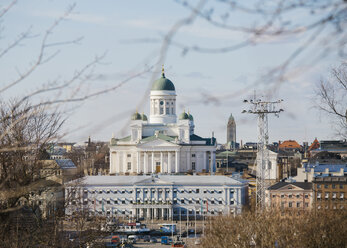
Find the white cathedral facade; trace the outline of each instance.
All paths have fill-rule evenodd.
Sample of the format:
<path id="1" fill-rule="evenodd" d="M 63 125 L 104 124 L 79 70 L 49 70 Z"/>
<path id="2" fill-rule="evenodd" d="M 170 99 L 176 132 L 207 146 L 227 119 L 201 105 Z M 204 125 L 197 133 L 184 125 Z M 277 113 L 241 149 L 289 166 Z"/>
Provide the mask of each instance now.
<path id="1" fill-rule="evenodd" d="M 177 118 L 176 111 L 176 93 L 174 84 L 166 78 L 163 69 L 161 77 L 153 83 L 150 94 L 150 114 L 148 119 L 146 115 L 137 113 L 132 115 L 130 127 L 130 136 L 125 137 L 120 139 L 112 138 L 110 144 L 110 174 L 127 175 L 136 175 L 157 173 L 166 174 L 171 174 L 191 172 L 210 172 L 212 175 L 215 170 L 215 160 L 216 140 L 214 137 L 208 138 L 202 138 L 194 133 L 194 120 L 192 115 L 184 111 Z"/>

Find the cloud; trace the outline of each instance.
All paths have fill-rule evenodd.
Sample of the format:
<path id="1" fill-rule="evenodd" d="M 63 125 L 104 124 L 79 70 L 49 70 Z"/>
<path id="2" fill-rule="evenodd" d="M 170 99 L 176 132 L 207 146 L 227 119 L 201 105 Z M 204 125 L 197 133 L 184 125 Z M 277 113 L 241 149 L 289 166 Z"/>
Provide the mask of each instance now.
<path id="1" fill-rule="evenodd" d="M 199 72 L 190 72 L 185 74 L 182 76 L 190 78 L 205 79 L 211 79 L 213 78 L 209 75 L 204 75 L 203 73 Z"/>

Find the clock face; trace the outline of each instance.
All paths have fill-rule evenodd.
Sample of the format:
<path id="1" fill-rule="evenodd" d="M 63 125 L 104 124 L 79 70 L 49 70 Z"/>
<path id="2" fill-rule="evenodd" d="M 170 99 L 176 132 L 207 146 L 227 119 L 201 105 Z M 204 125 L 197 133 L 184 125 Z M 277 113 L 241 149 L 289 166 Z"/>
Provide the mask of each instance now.
<path id="1" fill-rule="evenodd" d="M 160 101 L 160 105 L 163 105 L 165 103 L 162 101 Z"/>

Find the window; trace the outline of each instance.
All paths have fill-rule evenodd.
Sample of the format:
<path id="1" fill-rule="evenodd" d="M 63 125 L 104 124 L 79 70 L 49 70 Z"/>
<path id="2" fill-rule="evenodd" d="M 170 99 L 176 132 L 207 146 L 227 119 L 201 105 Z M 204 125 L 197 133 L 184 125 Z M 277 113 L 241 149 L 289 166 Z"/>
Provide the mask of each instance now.
<path id="1" fill-rule="evenodd" d="M 284 194 L 281 194 L 281 198 L 284 198 Z"/>
<path id="2" fill-rule="evenodd" d="M 190 198 L 189 200 L 189 204 L 192 204 L 192 200 Z"/>
<path id="3" fill-rule="evenodd" d="M 308 198 L 308 194 L 305 194 L 305 198 L 307 199 Z"/>
<path id="4" fill-rule="evenodd" d="M 335 192 L 332 193 L 332 198 L 335 199 L 336 199 L 337 193 Z"/>
<path id="5" fill-rule="evenodd" d="M 195 171 L 196 170 L 196 166 L 195 162 L 192 162 L 192 170 Z"/>
<path id="6" fill-rule="evenodd" d="M 197 156 L 194 154 L 192 154 L 192 158 L 195 158 Z"/>
<path id="7" fill-rule="evenodd" d="M 99 190 L 99 194 L 102 194 L 103 192 L 103 190 Z"/>
<path id="8" fill-rule="evenodd" d="M 110 204 L 110 200 L 108 198 L 107 203 L 108 204 Z"/>
<path id="9" fill-rule="evenodd" d="M 130 158 L 131 158 L 131 154 L 127 154 L 127 157 Z"/>
<path id="10" fill-rule="evenodd" d="M 125 200 L 122 200 L 122 204 L 125 204 Z"/>
<path id="11" fill-rule="evenodd" d="M 174 108 L 172 106 L 171 111 L 171 113 L 174 114 Z"/>
<path id="12" fill-rule="evenodd" d="M 106 192 L 108 195 L 110 193 L 110 189 L 107 189 Z"/>
<path id="13" fill-rule="evenodd" d="M 277 195 L 273 194 L 272 197 L 275 198 L 276 196 Z"/>
<path id="14" fill-rule="evenodd" d="M 128 162 L 127 165 L 127 170 L 131 170 L 131 162 Z"/>
<path id="15" fill-rule="evenodd" d="M 328 199 L 329 197 L 329 193 L 325 193 L 325 198 Z"/>
<path id="16" fill-rule="evenodd" d="M 298 194 L 297 193 L 296 198 L 300 198 L 300 194 Z"/>
<path id="17" fill-rule="evenodd" d="M 321 193 L 317 193 L 317 199 L 321 199 Z"/>
<path id="18" fill-rule="evenodd" d="M 214 200 L 211 200 L 211 204 L 214 204 L 215 203 Z"/>
<path id="19" fill-rule="evenodd" d="M 163 107 L 160 107 L 160 114 L 163 114 Z"/>
<path id="20" fill-rule="evenodd" d="M 192 190 L 190 189 L 189 188 L 188 193 L 192 193 Z"/>
<path id="21" fill-rule="evenodd" d="M 222 204 L 222 200 L 219 200 L 219 204 L 221 205 Z"/>
<path id="22" fill-rule="evenodd" d="M 335 189 L 336 187 L 336 185 L 334 184 L 332 184 L 332 188 Z"/>
<path id="23" fill-rule="evenodd" d="M 344 198 L 344 193 L 340 193 L 340 199 L 343 200 Z"/>
<path id="24" fill-rule="evenodd" d="M 181 199 L 181 204 L 184 204 L 184 199 Z"/>
<path id="25" fill-rule="evenodd" d="M 167 106 L 166 108 L 166 114 L 171 114 L 169 112 L 169 108 Z"/>
<path id="26" fill-rule="evenodd" d="M 326 189 L 328 189 L 329 185 L 327 184 L 325 184 L 324 187 Z"/>
<path id="27" fill-rule="evenodd" d="M 230 202 L 230 205 L 234 205 L 234 201 L 232 199 Z"/>
<path id="28" fill-rule="evenodd" d="M 340 189 L 343 189 L 344 187 L 343 183 L 342 185 L 341 183 L 339 186 Z"/>
<path id="29" fill-rule="evenodd" d="M 214 192 L 214 190 L 211 190 L 210 193 L 213 194 Z"/>
<path id="30" fill-rule="evenodd" d="M 305 203 L 305 207 L 307 208 L 309 206 L 308 203 Z"/>
<path id="31" fill-rule="evenodd" d="M 173 200 L 173 204 L 177 204 L 177 200 Z"/>
<path id="32" fill-rule="evenodd" d="M 296 205 L 297 208 L 300 208 L 300 202 L 297 202 Z"/>
<path id="33" fill-rule="evenodd" d="M 160 101 L 160 105 L 163 105 L 165 103 L 162 101 Z"/>
<path id="34" fill-rule="evenodd" d="M 321 185 L 319 184 L 317 184 L 317 189 L 320 189 L 321 187 Z"/>
<path id="35" fill-rule="evenodd" d="M 118 200 L 115 199 L 114 202 L 114 204 L 118 204 Z"/>
<path id="36" fill-rule="evenodd" d="M 289 194 L 288 197 L 291 198 L 292 198 L 292 194 Z"/>
<path id="37" fill-rule="evenodd" d="M 200 202 L 198 198 L 196 201 L 196 204 L 199 204 Z"/>
<path id="38" fill-rule="evenodd" d="M 196 193 L 199 193 L 199 189 L 196 189 Z"/>
<path id="39" fill-rule="evenodd" d="M 289 202 L 288 205 L 289 208 L 291 208 L 293 204 L 291 203 L 293 202 Z"/>
<path id="40" fill-rule="evenodd" d="M 204 188 L 203 193 L 207 193 L 207 190 L 205 189 Z"/>

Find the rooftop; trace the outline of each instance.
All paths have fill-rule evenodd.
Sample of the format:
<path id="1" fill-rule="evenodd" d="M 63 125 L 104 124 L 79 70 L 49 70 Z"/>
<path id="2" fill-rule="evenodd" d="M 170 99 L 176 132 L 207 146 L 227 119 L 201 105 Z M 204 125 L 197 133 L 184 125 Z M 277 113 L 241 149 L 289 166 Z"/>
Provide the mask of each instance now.
<path id="1" fill-rule="evenodd" d="M 75 180 L 71 182 L 73 184 L 80 183 L 86 186 L 110 186 L 117 185 L 121 186 L 128 185 L 184 185 L 215 185 L 219 186 L 226 185 L 244 185 L 245 183 L 235 179 L 225 176 L 216 176 L 218 175 L 210 176 L 205 176 L 173 175 L 163 175 L 149 176 L 145 175 L 143 176 L 87 176 L 83 178 Z"/>
<path id="2" fill-rule="evenodd" d="M 295 186 L 303 189 L 306 190 L 312 189 L 312 183 L 306 182 L 279 182 L 273 185 L 268 188 L 270 190 L 276 190 L 288 185 L 293 185 Z"/>

